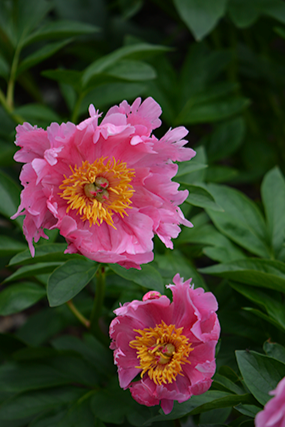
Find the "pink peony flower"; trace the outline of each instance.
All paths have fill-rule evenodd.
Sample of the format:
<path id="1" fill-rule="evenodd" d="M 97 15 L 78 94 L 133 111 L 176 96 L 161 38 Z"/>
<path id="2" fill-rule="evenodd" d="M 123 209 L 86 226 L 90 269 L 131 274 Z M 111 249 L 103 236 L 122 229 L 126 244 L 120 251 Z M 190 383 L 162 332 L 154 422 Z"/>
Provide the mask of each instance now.
<path id="1" fill-rule="evenodd" d="M 45 130 L 26 123 L 17 127 L 16 145 L 22 147 L 15 155 L 15 160 L 24 163 L 20 178 L 24 189 L 21 194 L 21 203 L 17 212 L 12 218 L 25 214 L 23 229 L 32 255 L 34 255 L 33 239 L 36 243 L 41 236 L 47 238 L 43 230 L 58 228 L 69 244 L 66 253 L 79 253 L 95 261 L 118 263 L 126 267 L 136 267 L 153 259 L 153 237 L 156 233 L 166 246 L 172 248 L 171 239 L 177 237 L 180 231 L 179 223 L 191 227 L 191 223 L 185 219 L 178 206 L 187 198 L 188 191 L 178 191 L 179 185 L 171 180 L 177 172 L 178 166 L 172 162 L 189 160 L 196 154 L 193 150 L 183 146 L 188 142 L 182 139 L 188 132 L 183 126 L 168 131 L 160 140 L 150 133 L 162 123 L 159 119 L 161 108 L 151 97 L 142 102 L 138 97 L 131 106 L 125 101 L 109 110 L 99 126 L 98 113 L 91 104 L 89 109 L 90 117 L 77 126 L 69 122 L 60 124 L 53 123 Z"/>
<path id="2" fill-rule="evenodd" d="M 267 402 L 263 410 L 256 415 L 255 420 L 255 427 L 283 427 L 285 424 L 285 378 L 283 378 L 278 384 L 275 390 L 269 392 L 270 395 L 275 396 Z"/>
<path id="3" fill-rule="evenodd" d="M 212 382 L 211 378 L 215 371 L 215 349 L 220 333 L 220 327 L 216 313 L 217 307 L 217 302 L 213 294 L 200 288 L 195 289 L 190 285 L 191 279 L 184 282 L 177 273 L 173 280 L 175 284 L 167 286 L 173 292 L 173 303 L 165 296 L 151 296 L 140 301 L 135 300 L 130 303 L 126 303 L 114 311 L 117 316 L 110 324 L 110 336 L 112 340 L 110 348 L 114 350 L 114 361 L 117 366 L 120 386 L 124 389 L 130 388 L 132 396 L 138 403 L 150 406 L 160 404 L 165 414 L 170 413 L 173 407 L 173 401 L 184 402 L 192 396 L 201 394 L 208 390 Z M 140 379 L 134 380 L 139 373 Z"/>

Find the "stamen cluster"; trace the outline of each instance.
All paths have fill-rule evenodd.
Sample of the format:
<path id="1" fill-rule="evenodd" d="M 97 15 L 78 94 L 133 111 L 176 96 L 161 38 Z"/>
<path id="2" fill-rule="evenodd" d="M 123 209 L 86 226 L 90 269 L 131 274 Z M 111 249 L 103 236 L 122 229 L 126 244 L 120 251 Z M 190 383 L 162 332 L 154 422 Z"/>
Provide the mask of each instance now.
<path id="1" fill-rule="evenodd" d="M 176 329 L 175 325 L 167 325 L 163 320 L 160 324 L 155 326 L 155 328 L 147 328 L 143 330 L 134 330 L 142 336 L 136 336 L 136 339 L 130 342 L 130 347 L 136 349 L 140 364 L 137 368 L 142 370 L 141 373 L 142 378 L 146 372 L 148 374 L 149 378 L 153 380 L 155 384 L 159 384 L 159 385 L 171 383 L 176 380 L 177 375 L 183 375 L 181 364 L 190 363 L 188 359 L 189 354 L 193 349 L 190 344 L 188 338 L 182 335 L 183 327 Z"/>

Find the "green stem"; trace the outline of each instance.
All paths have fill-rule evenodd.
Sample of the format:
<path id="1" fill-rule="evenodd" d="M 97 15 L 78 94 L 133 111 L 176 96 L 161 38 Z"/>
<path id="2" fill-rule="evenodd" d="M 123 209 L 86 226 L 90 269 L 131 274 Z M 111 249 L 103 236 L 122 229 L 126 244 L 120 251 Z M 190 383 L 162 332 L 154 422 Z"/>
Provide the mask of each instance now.
<path id="1" fill-rule="evenodd" d="M 18 123 L 22 124 L 25 121 L 24 118 L 19 115 L 14 113 L 12 108 L 10 108 L 5 97 L 3 92 L 2 92 L 0 88 L 0 102 L 2 105 L 4 109 L 15 122 Z"/>
<path id="2" fill-rule="evenodd" d="M 7 89 L 7 97 L 6 99 L 8 107 L 12 110 L 13 110 L 14 98 L 14 90 L 18 65 L 21 48 L 20 43 L 16 48 L 11 68 L 11 71 Z"/>
<path id="3" fill-rule="evenodd" d="M 90 329 L 91 333 L 103 343 L 108 345 L 109 341 L 107 337 L 103 334 L 100 327 L 99 322 L 101 315 L 104 298 L 105 292 L 105 269 L 103 265 L 100 265 L 97 272 L 96 293 L 95 295 L 93 308 L 91 313 L 90 322 Z"/>
<path id="4" fill-rule="evenodd" d="M 87 328 L 91 327 L 90 326 L 90 324 L 89 320 L 84 317 L 74 305 L 72 301 L 73 300 L 71 300 L 66 303 L 71 311 L 83 325 Z"/>

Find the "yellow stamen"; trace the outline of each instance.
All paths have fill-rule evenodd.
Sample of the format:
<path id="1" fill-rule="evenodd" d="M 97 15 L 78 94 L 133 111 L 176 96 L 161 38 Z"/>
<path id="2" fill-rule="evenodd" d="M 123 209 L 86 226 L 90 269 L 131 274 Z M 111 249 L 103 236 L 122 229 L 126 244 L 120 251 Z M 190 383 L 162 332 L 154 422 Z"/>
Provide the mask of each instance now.
<path id="1" fill-rule="evenodd" d="M 171 383 L 176 380 L 177 375 L 183 375 L 182 370 L 182 365 L 186 363 L 191 363 L 188 359 L 189 354 L 193 349 L 185 336 L 182 335 L 183 327 L 176 329 L 174 325 L 166 325 L 163 320 L 160 324 L 155 326 L 155 328 L 146 328 L 142 330 L 134 330 L 142 336 L 135 336 L 136 339 L 130 342 L 130 347 L 136 349 L 140 364 L 137 368 L 142 370 L 141 376 L 142 378 L 146 372 L 151 380 L 153 380 L 155 384 L 159 385 Z"/>
<path id="2" fill-rule="evenodd" d="M 80 167 L 75 166 L 74 169 L 70 166 L 71 172 L 71 176 L 65 178 L 59 188 L 64 191 L 58 194 L 67 201 L 68 206 L 66 210 L 67 214 L 71 210 L 75 210 L 81 215 L 80 219 L 84 221 L 88 220 L 90 225 L 100 225 L 104 221 L 111 226 L 116 229 L 112 217 L 116 212 L 122 217 L 127 214 L 126 209 L 131 209 L 131 203 L 130 199 L 134 192 L 131 182 L 135 174 L 134 169 L 128 169 L 126 162 L 116 161 L 114 157 L 111 161 L 102 157 L 91 164 L 87 161 L 83 162 Z"/>

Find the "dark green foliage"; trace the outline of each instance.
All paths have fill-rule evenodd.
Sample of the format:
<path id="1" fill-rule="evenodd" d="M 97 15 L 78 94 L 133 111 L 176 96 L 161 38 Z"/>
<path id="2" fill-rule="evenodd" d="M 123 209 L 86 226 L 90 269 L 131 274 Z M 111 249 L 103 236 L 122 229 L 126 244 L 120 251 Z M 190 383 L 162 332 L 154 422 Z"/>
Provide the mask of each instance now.
<path id="1" fill-rule="evenodd" d="M 269 393 L 285 375 L 285 179 L 285 129 L 284 125 L 285 91 L 285 2 L 280 0 L 79 0 L 0 0 L 0 272 L 2 289 L 0 293 L 0 427 L 52 427 L 172 426 L 182 420 L 183 424 L 204 427 L 253 427 L 255 416 L 270 398 Z M 17 149 L 14 144 L 15 126 L 25 121 L 46 128 L 52 121 L 77 123 L 86 117 L 89 103 L 106 112 L 109 107 L 126 99 L 131 103 L 137 96 L 152 96 L 162 107 L 162 128 L 153 132 L 159 137 L 171 127 L 187 126 L 189 144 L 197 153 L 194 160 L 179 164 L 175 181 L 190 193 L 182 208 L 185 217 L 193 222 L 194 228 L 183 228 L 172 249 L 166 249 L 158 238 L 154 238 L 154 261 L 138 270 L 125 268 L 116 264 L 100 265 L 77 254 L 63 254 L 68 246 L 56 230 L 46 232 L 50 240 L 39 239 L 32 258 L 22 232 L 23 216 L 11 221 L 20 203 L 19 169 L 12 158 Z M 186 279 L 191 278 L 194 285 L 214 293 L 219 303 L 218 313 L 222 332 L 216 354 L 217 370 L 210 390 L 183 403 L 175 403 L 173 411 L 167 416 L 158 406 L 146 407 L 134 402 L 129 391 L 119 388 L 112 352 L 109 348 L 108 326 L 118 305 L 138 298 L 151 289 L 168 294 L 166 287 L 177 272 Z M 106 276 L 105 300 L 100 293 L 102 275 Z M 99 326 L 93 328 L 94 318 Z"/>

